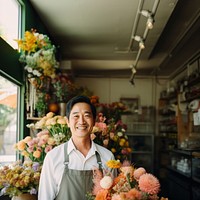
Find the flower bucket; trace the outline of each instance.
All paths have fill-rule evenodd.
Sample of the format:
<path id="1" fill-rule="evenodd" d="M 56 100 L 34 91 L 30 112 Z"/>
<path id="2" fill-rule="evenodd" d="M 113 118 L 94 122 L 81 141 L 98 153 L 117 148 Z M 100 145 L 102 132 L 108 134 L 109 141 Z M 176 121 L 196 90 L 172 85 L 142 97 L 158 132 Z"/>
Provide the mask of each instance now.
<path id="1" fill-rule="evenodd" d="M 37 200 L 37 195 L 32 195 L 28 193 L 23 193 L 25 194 L 20 194 L 22 195 L 12 197 L 12 200 Z"/>

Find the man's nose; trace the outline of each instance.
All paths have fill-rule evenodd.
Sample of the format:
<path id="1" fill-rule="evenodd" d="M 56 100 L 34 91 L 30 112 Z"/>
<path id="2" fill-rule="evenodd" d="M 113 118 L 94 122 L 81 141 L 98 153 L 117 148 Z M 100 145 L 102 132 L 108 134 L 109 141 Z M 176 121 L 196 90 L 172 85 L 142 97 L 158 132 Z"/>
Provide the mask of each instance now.
<path id="1" fill-rule="evenodd" d="M 81 115 L 79 118 L 79 122 L 82 124 L 85 124 L 85 120 L 84 116 Z"/>

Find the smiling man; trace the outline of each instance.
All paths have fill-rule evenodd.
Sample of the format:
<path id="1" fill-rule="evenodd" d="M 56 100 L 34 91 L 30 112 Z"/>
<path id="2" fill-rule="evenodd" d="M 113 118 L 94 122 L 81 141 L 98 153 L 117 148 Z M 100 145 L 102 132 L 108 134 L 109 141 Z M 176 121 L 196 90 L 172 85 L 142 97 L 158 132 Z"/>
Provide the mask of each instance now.
<path id="1" fill-rule="evenodd" d="M 96 168 L 102 169 L 107 168 L 105 164 L 108 160 L 114 159 L 114 156 L 111 151 L 93 142 L 90 137 L 93 127 L 95 123 L 96 115 L 96 110 L 95 106 L 91 103 L 89 98 L 84 96 L 76 96 L 70 100 L 67 104 L 67 109 L 66 113 L 67 119 L 67 123 L 71 131 L 72 135 L 71 139 L 67 142 L 56 147 L 48 153 L 45 158 L 40 179 L 38 200 L 82 200 L 86 199 L 86 193 L 92 190 L 93 182 L 92 183 L 93 174 L 93 170 Z"/>

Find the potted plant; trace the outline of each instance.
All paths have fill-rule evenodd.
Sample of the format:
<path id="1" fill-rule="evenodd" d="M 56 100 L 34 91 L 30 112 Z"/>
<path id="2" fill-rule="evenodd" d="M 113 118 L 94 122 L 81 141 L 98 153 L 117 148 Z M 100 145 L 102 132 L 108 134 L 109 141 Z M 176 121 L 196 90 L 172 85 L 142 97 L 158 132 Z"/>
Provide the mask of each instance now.
<path id="1" fill-rule="evenodd" d="M 43 117 L 46 113 L 48 106 L 46 99 L 46 97 L 45 93 L 41 93 L 39 94 L 38 95 L 37 100 L 35 106 L 37 112 L 37 116 L 39 117 Z"/>

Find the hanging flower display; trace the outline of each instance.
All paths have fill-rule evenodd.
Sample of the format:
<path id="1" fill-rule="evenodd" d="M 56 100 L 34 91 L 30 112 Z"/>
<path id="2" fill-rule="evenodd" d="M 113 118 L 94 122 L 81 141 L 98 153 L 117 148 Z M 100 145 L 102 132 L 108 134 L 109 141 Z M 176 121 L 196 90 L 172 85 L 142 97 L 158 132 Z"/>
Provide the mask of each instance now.
<path id="1" fill-rule="evenodd" d="M 43 102 L 41 102 L 41 98 L 37 98 L 45 93 L 46 97 L 50 92 L 52 80 L 56 77 L 57 70 L 60 65 L 56 59 L 56 47 L 52 43 L 48 36 L 44 34 L 38 33 L 35 29 L 31 29 L 31 31 L 26 31 L 23 39 L 16 40 L 21 51 L 19 61 L 23 64 L 25 72 L 26 78 L 26 103 L 27 111 L 30 117 L 39 116 L 37 115 L 41 110 L 41 106 L 38 107 L 38 101 L 40 101 L 39 104 L 46 108 L 48 107 L 48 99 L 43 99 Z M 40 95 L 37 94 L 40 93 Z"/>
<path id="2" fill-rule="evenodd" d="M 26 31 L 24 35 L 24 39 L 16 40 L 21 51 L 20 62 L 24 63 L 25 67 L 24 68 L 27 74 L 27 76 L 38 89 L 40 87 L 42 83 L 42 79 L 44 79 L 44 77 L 54 78 L 56 73 L 56 68 L 58 68 L 58 63 L 56 59 L 55 52 L 56 54 L 56 48 L 51 42 L 48 36 L 43 34 L 38 33 L 36 30 L 32 29 L 31 31 Z"/>

